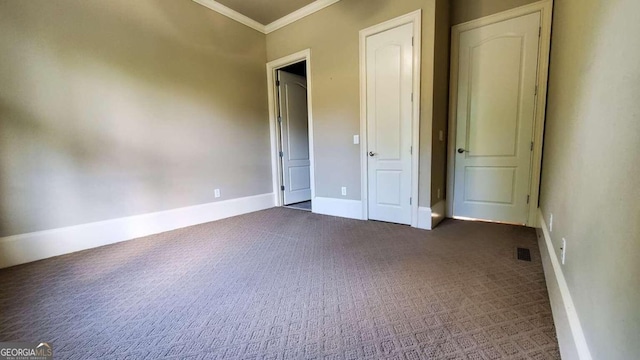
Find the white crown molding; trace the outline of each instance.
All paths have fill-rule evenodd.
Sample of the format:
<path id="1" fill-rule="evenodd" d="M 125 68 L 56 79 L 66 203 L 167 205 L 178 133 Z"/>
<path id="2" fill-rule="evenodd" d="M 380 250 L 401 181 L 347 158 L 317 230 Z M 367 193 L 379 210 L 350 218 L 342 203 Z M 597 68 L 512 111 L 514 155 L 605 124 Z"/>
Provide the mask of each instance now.
<path id="1" fill-rule="evenodd" d="M 264 25 L 228 7 L 214 0 L 191 0 L 208 8 L 254 29 L 264 34 L 270 33 L 327 7 L 341 0 L 317 0 L 304 7 L 297 10 L 269 24 Z"/>
<path id="2" fill-rule="evenodd" d="M 265 27 L 264 25 L 218 2 L 214 0 L 191 0 L 210 9 L 230 18 L 264 34 L 266 34 Z"/>
<path id="3" fill-rule="evenodd" d="M 323 9 L 341 0 L 316 0 L 308 5 L 293 12 L 265 26 L 265 33 L 270 33 L 305 17 Z"/>

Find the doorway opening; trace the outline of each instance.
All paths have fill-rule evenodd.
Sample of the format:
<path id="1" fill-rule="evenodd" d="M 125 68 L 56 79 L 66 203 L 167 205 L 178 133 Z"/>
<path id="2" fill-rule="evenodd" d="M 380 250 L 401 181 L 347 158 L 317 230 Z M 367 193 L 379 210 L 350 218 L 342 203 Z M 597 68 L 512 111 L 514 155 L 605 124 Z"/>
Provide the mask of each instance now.
<path id="1" fill-rule="evenodd" d="M 447 197 L 447 217 L 514 224 L 536 227 L 545 113 L 552 14 L 552 1 L 545 0 L 452 27 L 451 67 Z"/>
<path id="2" fill-rule="evenodd" d="M 273 179 L 276 196 L 276 205 L 307 211 L 312 211 L 314 194 L 312 129 L 309 72 L 309 55 L 308 50 L 285 58 L 271 62 L 267 65 L 269 88 L 269 100 L 271 124 Z"/>
<path id="3" fill-rule="evenodd" d="M 281 193 L 283 206 L 308 211 L 312 209 L 310 174 L 310 160 L 308 124 L 307 89 L 306 61 L 301 61 L 276 70 L 276 78 L 278 122 L 277 122 L 280 147 L 279 153 L 281 172 Z"/>

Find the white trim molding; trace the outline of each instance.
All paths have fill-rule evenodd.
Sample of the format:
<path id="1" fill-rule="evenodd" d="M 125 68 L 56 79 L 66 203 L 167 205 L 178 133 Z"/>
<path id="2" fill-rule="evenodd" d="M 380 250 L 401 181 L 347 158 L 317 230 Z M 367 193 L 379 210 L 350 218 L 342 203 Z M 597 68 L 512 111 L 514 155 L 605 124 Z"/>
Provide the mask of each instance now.
<path id="1" fill-rule="evenodd" d="M 444 219 L 445 215 L 445 201 L 441 201 L 431 207 L 418 207 L 418 221 L 417 228 L 427 230 L 432 230 Z"/>
<path id="2" fill-rule="evenodd" d="M 461 33 L 480 27 L 538 12 L 541 14 L 541 31 L 539 47 L 538 70 L 537 80 L 538 90 L 534 122 L 534 136 L 532 140 L 534 144 L 531 167 L 531 179 L 529 189 L 530 200 L 529 205 L 529 213 L 526 225 L 530 227 L 536 227 L 541 167 L 547 91 L 552 19 L 553 0 L 544 0 L 461 24 L 452 27 L 451 40 L 450 88 L 448 142 L 447 174 L 446 217 L 453 217 L 454 183 L 457 116 L 456 112 L 458 81 L 458 49 Z"/>
<path id="3" fill-rule="evenodd" d="M 0 268 L 12 266 L 79 251 L 164 232 L 270 208 L 274 207 L 274 193 L 258 195 L 210 203 L 145 214 L 55 229 L 16 235 L 0 238 Z"/>
<path id="4" fill-rule="evenodd" d="M 260 23 L 224 5 L 214 0 L 191 0 L 208 8 L 264 34 L 268 34 L 325 8 L 341 0 L 317 0 L 285 16 L 266 25 Z"/>
<path id="5" fill-rule="evenodd" d="M 317 0 L 283 17 L 268 24 L 264 27 L 265 33 L 268 34 L 301 19 L 325 8 L 336 3 L 341 0 Z"/>
<path id="6" fill-rule="evenodd" d="M 414 40 L 413 59 L 413 98 L 417 100 L 412 102 L 412 166 L 411 193 L 412 201 L 411 210 L 412 216 L 411 227 L 419 227 L 419 211 L 418 207 L 419 199 L 419 190 L 420 132 L 420 98 L 422 40 L 421 42 L 422 26 L 422 11 L 421 9 L 359 31 L 359 41 L 360 95 L 360 141 L 361 163 L 361 185 L 362 213 L 363 219 L 368 219 L 368 188 L 367 107 L 366 54 L 366 41 L 367 37 L 413 22 L 413 36 Z"/>
<path id="7" fill-rule="evenodd" d="M 548 228 L 541 211 L 538 208 L 537 215 L 540 226 L 537 230 L 540 238 L 539 244 L 546 282 L 550 300 L 554 322 L 556 329 L 561 355 L 563 359 L 592 360 L 591 354 L 574 304 L 565 278 L 559 261 L 556 255 Z"/>
<path id="8" fill-rule="evenodd" d="M 359 200 L 339 199 L 335 198 L 315 197 L 312 202 L 313 209 L 312 212 L 314 213 L 333 216 L 361 220 L 367 220 L 363 218 L 361 201 Z"/>
<path id="9" fill-rule="evenodd" d="M 271 153 L 273 191 L 275 195 L 275 206 L 282 206 L 283 202 L 281 189 L 282 181 L 282 164 L 279 160 L 278 154 L 281 148 L 277 119 L 278 113 L 276 78 L 276 70 L 298 62 L 306 61 L 307 98 L 308 118 L 308 129 L 310 172 L 310 183 L 311 189 L 312 211 L 315 205 L 315 174 L 313 116 L 312 95 L 311 49 L 307 49 L 272 61 L 266 64 L 268 93 L 269 121 Z"/>
<path id="10" fill-rule="evenodd" d="M 432 209 L 428 207 L 419 207 L 418 210 L 418 215 L 417 228 L 425 230 L 432 230 Z"/>
<path id="11" fill-rule="evenodd" d="M 445 213 L 446 203 L 444 200 L 442 200 L 431 207 L 431 213 L 432 229 L 436 227 L 445 217 Z"/>
<path id="12" fill-rule="evenodd" d="M 191 0 L 229 18 L 247 26 L 264 34 L 266 34 L 265 27 L 264 25 L 234 10 L 214 0 Z"/>

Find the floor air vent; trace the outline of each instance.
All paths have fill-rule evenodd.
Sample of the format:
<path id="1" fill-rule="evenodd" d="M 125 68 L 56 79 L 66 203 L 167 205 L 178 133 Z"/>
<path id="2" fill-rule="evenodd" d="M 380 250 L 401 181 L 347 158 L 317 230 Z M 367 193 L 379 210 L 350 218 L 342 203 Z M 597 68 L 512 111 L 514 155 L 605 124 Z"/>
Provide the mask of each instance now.
<path id="1" fill-rule="evenodd" d="M 531 255 L 530 250 L 526 248 L 522 248 L 518 247 L 517 250 L 517 258 L 518 260 L 527 261 L 531 261 Z"/>

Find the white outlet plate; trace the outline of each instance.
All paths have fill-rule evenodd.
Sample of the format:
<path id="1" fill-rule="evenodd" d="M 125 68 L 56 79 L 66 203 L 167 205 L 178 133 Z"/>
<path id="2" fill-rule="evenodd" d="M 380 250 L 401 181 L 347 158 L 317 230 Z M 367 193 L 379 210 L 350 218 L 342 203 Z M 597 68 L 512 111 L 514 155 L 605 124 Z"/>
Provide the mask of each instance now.
<path id="1" fill-rule="evenodd" d="M 566 250 L 566 239 L 564 238 L 562 238 L 561 262 L 563 266 L 565 264 Z"/>
<path id="2" fill-rule="evenodd" d="M 342 187 L 341 190 L 341 192 L 342 196 L 346 196 L 347 194 L 347 189 L 346 187 Z"/>
<path id="3" fill-rule="evenodd" d="M 221 196 L 220 189 L 215 189 L 214 192 L 214 196 L 215 198 L 219 198 Z"/>
<path id="4" fill-rule="evenodd" d="M 353 138 L 353 144 L 358 144 L 360 143 L 359 136 L 360 135 L 354 135 Z"/>

